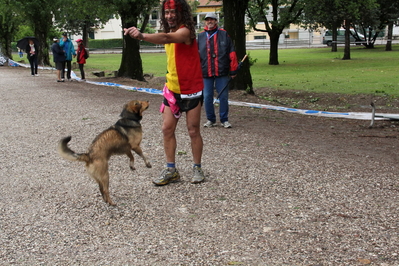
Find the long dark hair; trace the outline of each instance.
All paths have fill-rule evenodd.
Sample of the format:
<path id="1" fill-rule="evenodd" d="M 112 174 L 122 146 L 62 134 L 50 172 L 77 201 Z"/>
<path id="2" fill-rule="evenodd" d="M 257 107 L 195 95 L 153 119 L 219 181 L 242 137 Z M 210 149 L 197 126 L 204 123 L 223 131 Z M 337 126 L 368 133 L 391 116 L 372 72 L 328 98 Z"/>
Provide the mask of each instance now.
<path id="1" fill-rule="evenodd" d="M 176 10 L 177 24 L 180 25 L 184 25 L 190 30 L 191 38 L 194 39 L 196 38 L 195 29 L 195 23 L 192 16 L 190 7 L 186 1 L 187 0 L 174 0 L 176 4 Z M 165 18 L 165 12 L 164 7 L 166 2 L 171 1 L 169 0 L 164 0 L 162 3 L 161 10 L 162 8 L 162 14 L 160 22 L 161 23 L 161 27 L 165 33 L 166 33 L 170 32 L 170 28 Z"/>

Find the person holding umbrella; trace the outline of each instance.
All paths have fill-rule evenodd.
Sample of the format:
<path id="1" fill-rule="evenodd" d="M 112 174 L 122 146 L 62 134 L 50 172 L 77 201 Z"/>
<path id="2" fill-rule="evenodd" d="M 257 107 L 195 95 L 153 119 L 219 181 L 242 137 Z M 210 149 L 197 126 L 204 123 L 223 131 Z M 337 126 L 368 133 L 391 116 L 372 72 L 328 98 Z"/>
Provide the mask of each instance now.
<path id="1" fill-rule="evenodd" d="M 236 76 L 238 69 L 238 63 L 236 54 L 232 40 L 226 31 L 218 27 L 218 21 L 215 13 L 207 13 L 205 17 L 205 27 L 203 32 L 199 33 L 198 38 L 198 46 L 200 55 L 203 79 L 204 79 L 204 102 L 205 110 L 208 121 L 204 126 L 209 128 L 216 125 L 216 118 L 213 100 L 214 88 L 219 95 L 219 100 L 220 104 L 219 113 L 221 125 L 225 128 L 231 128 L 232 126 L 228 120 L 228 113 L 229 109 L 228 102 L 228 89 L 223 89 L 227 86 L 230 79 Z"/>
<path id="2" fill-rule="evenodd" d="M 34 76 L 38 76 L 38 46 L 34 41 L 32 38 L 29 38 L 28 42 L 25 48 L 25 51 L 27 55 L 27 58 L 30 64 L 31 71 L 31 75 Z"/>

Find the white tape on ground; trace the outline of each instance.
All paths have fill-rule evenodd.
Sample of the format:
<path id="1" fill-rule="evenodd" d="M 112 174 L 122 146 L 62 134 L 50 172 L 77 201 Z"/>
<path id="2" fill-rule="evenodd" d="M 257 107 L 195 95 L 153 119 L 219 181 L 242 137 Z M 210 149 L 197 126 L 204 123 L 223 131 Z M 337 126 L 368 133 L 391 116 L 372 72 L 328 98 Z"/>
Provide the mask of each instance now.
<path id="1" fill-rule="evenodd" d="M 360 120 L 372 120 L 372 115 L 371 111 L 366 113 L 367 112 L 331 112 L 312 110 L 299 109 L 268 105 L 262 104 L 252 103 L 233 101 L 229 101 L 229 105 L 240 106 L 246 107 L 288 112 L 305 115 L 317 116 L 335 118 L 359 119 Z M 123 85 L 115 83 L 107 82 L 86 81 L 86 83 L 105 86 L 115 87 L 152 94 L 162 95 L 162 91 L 160 90 L 149 88 L 140 88 Z M 393 117 L 398 117 L 398 114 L 376 113 L 375 116 L 375 120 L 389 120 Z M 18 63 L 12 60 L 9 60 L 9 66 L 17 66 L 30 67 L 29 65 Z M 79 81 L 80 79 L 72 70 L 71 77 Z M 54 69 L 50 68 L 38 67 L 44 69 Z M 217 99 L 216 102 L 220 102 Z"/>

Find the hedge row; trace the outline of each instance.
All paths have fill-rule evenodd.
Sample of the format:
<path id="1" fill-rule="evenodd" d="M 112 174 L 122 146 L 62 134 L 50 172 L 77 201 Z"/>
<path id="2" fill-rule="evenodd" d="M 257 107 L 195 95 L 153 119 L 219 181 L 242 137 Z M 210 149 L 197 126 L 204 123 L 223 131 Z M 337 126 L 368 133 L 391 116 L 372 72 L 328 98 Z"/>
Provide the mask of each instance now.
<path id="1" fill-rule="evenodd" d="M 123 39 L 90 39 L 89 41 L 89 45 L 88 45 L 90 49 L 109 49 L 122 48 L 123 46 Z M 142 46 L 154 46 L 156 45 L 148 42 L 143 41 L 139 44 Z M 11 44 L 12 50 L 13 52 L 17 52 L 16 42 L 12 42 Z M 53 42 L 49 42 L 50 48 L 52 43 Z"/>
<path id="2" fill-rule="evenodd" d="M 123 46 L 123 39 L 90 39 L 89 41 L 89 45 L 88 45 L 90 49 L 109 49 L 122 48 Z M 140 45 L 143 46 L 154 46 L 156 45 L 148 42 L 142 41 Z"/>

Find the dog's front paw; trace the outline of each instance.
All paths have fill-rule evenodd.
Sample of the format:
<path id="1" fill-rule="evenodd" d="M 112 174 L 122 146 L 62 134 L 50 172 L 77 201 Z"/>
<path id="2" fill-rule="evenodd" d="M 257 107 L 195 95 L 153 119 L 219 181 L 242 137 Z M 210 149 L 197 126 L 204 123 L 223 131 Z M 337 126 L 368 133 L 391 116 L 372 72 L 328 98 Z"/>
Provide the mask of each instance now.
<path id="1" fill-rule="evenodd" d="M 147 168 L 152 168 L 152 167 L 151 163 L 147 162 L 146 165 Z"/>
<path id="2" fill-rule="evenodd" d="M 132 171 L 136 170 L 136 168 L 135 167 L 131 165 L 130 168 Z"/>

